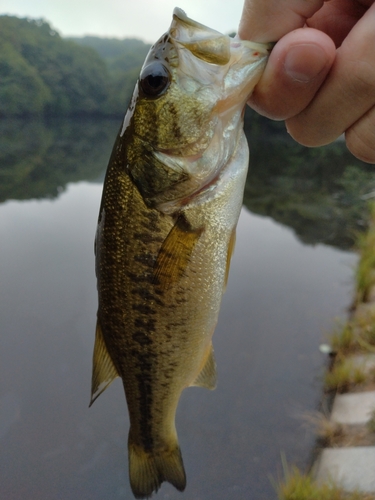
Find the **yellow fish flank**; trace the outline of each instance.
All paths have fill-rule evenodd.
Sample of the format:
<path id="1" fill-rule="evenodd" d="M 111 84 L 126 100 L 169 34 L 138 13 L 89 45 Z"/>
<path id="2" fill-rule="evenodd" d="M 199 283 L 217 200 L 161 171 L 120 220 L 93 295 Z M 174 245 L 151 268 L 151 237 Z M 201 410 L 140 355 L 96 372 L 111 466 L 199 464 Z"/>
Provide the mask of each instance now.
<path id="1" fill-rule="evenodd" d="M 130 485 L 136 498 L 148 498 L 166 480 L 182 491 L 187 483 L 175 427 L 175 412 L 183 388 L 196 385 L 213 389 L 216 383 L 216 370 L 212 347 L 212 338 L 227 277 L 235 238 L 235 229 L 241 207 L 248 162 L 248 149 L 242 128 L 244 104 L 260 77 L 269 53 L 269 46 L 232 39 L 191 20 L 179 9 L 175 9 L 170 29 L 151 49 L 142 68 L 131 102 L 112 152 L 104 184 L 96 238 L 96 267 L 99 303 L 93 365 L 91 404 L 118 375 L 123 381 L 130 419 L 128 444 Z"/>

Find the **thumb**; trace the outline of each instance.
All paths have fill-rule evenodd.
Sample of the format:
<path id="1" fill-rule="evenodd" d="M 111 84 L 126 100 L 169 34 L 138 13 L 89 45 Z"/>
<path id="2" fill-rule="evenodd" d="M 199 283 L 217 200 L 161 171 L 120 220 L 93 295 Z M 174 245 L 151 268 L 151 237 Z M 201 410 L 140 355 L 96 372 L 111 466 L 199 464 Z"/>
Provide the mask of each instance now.
<path id="1" fill-rule="evenodd" d="M 290 0 L 286 1 L 276 0 L 245 0 L 238 31 L 238 35 L 243 39 L 259 42 L 274 42 L 293 30 L 304 26 L 307 19 L 311 17 L 317 11 L 323 6 L 323 0 Z"/>
<path id="2" fill-rule="evenodd" d="M 249 101 L 249 105 L 261 114 L 276 120 L 285 120 L 301 112 L 311 101 L 329 72 L 335 58 L 336 49 L 332 40 L 322 32 L 311 28 L 300 28 L 286 35 L 276 44 L 271 53 L 266 68 Z"/>

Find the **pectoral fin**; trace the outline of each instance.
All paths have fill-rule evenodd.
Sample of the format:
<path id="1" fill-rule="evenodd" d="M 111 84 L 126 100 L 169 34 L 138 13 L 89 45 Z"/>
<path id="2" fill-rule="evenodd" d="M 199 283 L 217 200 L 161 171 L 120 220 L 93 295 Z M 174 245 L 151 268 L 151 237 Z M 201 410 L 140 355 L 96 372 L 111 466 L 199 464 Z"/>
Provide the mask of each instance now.
<path id="1" fill-rule="evenodd" d="M 203 366 L 203 367 L 198 376 L 190 386 L 198 386 L 210 389 L 211 390 L 215 389 L 217 381 L 216 364 L 214 356 L 212 342 L 208 351 L 208 355 Z"/>
<path id="2" fill-rule="evenodd" d="M 97 323 L 93 359 L 92 383 L 90 407 L 98 397 L 111 383 L 118 375 L 117 371 L 109 355 L 105 345 L 100 324 L 98 319 Z"/>
<path id="3" fill-rule="evenodd" d="M 154 268 L 154 282 L 159 285 L 162 289 L 167 289 L 181 278 L 188 264 L 194 247 L 203 231 L 201 228 L 195 230 L 191 229 L 190 225 L 183 215 L 180 215 L 161 247 Z"/>

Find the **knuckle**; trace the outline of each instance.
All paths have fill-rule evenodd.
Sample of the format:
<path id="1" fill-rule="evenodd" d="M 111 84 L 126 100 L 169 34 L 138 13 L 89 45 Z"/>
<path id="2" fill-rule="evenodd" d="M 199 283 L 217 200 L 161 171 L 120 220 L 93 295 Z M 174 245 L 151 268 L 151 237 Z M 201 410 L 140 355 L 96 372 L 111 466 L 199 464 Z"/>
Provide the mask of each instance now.
<path id="1" fill-rule="evenodd" d="M 375 67 L 367 61 L 358 59 L 360 60 L 353 61 L 348 67 L 347 76 L 347 88 L 348 94 L 356 98 L 367 99 L 374 99 L 375 73 Z"/>
<path id="2" fill-rule="evenodd" d="M 367 163 L 375 163 L 375 135 L 373 132 L 373 127 L 369 127 L 367 124 L 368 120 L 364 118 L 363 121 L 359 121 L 347 130 L 345 134 L 346 143 L 349 150 L 355 157 Z"/>
<path id="3" fill-rule="evenodd" d="M 326 133 L 309 118 L 302 113 L 286 121 L 286 125 L 288 132 L 294 140 L 306 147 L 316 147 L 324 145 L 330 142 L 335 138 L 330 136 L 328 130 Z"/>

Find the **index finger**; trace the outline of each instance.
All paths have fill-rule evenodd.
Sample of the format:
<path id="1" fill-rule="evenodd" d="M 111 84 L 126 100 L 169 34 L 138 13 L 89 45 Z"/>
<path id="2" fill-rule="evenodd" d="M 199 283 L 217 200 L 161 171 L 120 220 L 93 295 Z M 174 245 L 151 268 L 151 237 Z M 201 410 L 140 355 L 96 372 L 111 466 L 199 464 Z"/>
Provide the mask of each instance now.
<path id="1" fill-rule="evenodd" d="M 238 32 L 240 38 L 260 42 L 273 42 L 277 41 L 283 36 L 293 30 L 304 26 L 306 19 L 310 18 L 317 11 L 323 6 L 325 0 L 245 0 Z"/>

